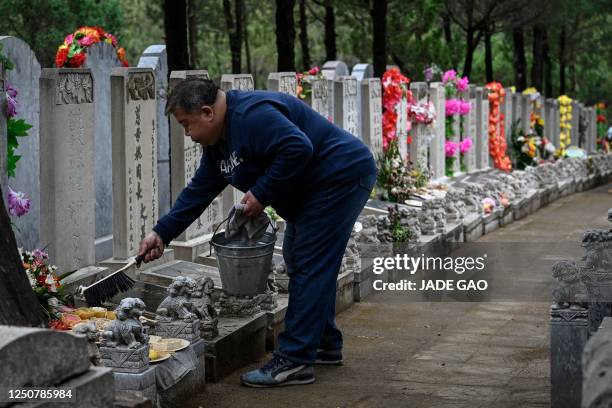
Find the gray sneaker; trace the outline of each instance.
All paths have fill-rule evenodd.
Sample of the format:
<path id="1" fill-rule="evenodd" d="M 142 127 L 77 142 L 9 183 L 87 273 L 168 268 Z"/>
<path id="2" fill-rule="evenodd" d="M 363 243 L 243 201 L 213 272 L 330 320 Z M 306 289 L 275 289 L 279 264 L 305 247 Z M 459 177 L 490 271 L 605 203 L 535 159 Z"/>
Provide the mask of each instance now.
<path id="1" fill-rule="evenodd" d="M 315 364 L 324 365 L 342 365 L 343 361 L 342 350 L 330 350 L 318 349 L 316 356 Z"/>
<path id="2" fill-rule="evenodd" d="M 241 376 L 241 383 L 246 386 L 260 388 L 291 385 L 297 385 L 310 384 L 314 382 L 314 373 L 311 365 L 303 365 L 292 362 L 282 357 L 275 355 L 271 360 L 260 369 L 251 371 L 246 373 Z"/>

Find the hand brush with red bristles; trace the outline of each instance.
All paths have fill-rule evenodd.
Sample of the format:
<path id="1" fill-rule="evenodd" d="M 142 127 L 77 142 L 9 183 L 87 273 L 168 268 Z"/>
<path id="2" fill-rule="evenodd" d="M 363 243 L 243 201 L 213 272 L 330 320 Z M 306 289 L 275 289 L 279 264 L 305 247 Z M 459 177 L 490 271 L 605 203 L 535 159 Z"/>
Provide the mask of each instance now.
<path id="1" fill-rule="evenodd" d="M 88 286 L 79 286 L 76 292 L 77 295 L 83 295 L 88 306 L 100 306 L 103 302 L 112 298 L 118 293 L 126 291 L 133 287 L 135 283 L 135 281 L 127 275 L 124 271 L 135 265 L 140 266 L 145 256 L 137 256 L 123 267 Z"/>

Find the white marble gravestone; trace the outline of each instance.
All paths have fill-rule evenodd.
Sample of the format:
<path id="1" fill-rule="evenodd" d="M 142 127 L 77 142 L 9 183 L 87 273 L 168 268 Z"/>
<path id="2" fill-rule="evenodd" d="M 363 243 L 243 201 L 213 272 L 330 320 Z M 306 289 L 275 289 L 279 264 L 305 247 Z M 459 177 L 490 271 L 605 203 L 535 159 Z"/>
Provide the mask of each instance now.
<path id="1" fill-rule="evenodd" d="M 361 93 L 362 97 L 361 104 L 362 138 L 364 143 L 369 146 L 371 151 L 375 158 L 383 154 L 382 117 L 382 86 L 379 78 L 367 78 L 361 81 Z"/>
<path id="2" fill-rule="evenodd" d="M 321 78 L 319 79 L 312 79 L 311 84 L 312 90 L 311 103 L 311 107 L 327 119 L 328 121 L 333 122 L 333 81 L 325 78 Z"/>
<path id="3" fill-rule="evenodd" d="M 226 91 L 233 90 L 250 91 L 254 90 L 254 82 L 251 74 L 223 74 L 221 80 L 221 90 Z M 234 205 L 240 202 L 245 194 L 243 193 L 232 186 L 227 186 L 222 194 L 223 200 L 223 217 L 224 219 Z"/>
<path id="4" fill-rule="evenodd" d="M 41 180 L 41 213 L 45 215 L 41 223 L 41 240 L 47 247 L 51 263 L 57 265 L 60 273 L 76 270 L 94 264 L 95 260 L 94 242 L 95 238 L 95 228 L 94 135 L 94 79 L 89 69 L 43 69 L 40 80 L 40 117 L 41 123 L 40 146 L 45 158 L 41 162 L 40 176 Z"/>
<path id="5" fill-rule="evenodd" d="M 295 72 L 274 72 L 269 74 L 267 81 L 267 90 L 274 91 L 288 94 L 293 96 L 297 96 L 297 77 Z"/>
<path id="6" fill-rule="evenodd" d="M 571 118 L 570 122 L 571 126 L 570 133 L 570 144 L 568 145 L 578 146 L 578 134 L 579 126 L 578 128 L 579 118 L 579 102 L 576 100 L 572 100 L 571 105 L 572 109 L 571 114 Z"/>
<path id="7" fill-rule="evenodd" d="M 465 155 L 466 171 L 469 173 L 477 170 L 476 158 L 477 142 L 479 136 L 477 133 L 477 124 L 479 121 L 477 114 L 476 104 L 478 95 L 477 94 L 475 85 L 470 85 L 468 93 L 469 98 L 468 98 L 471 108 L 469 113 L 465 118 L 464 131 L 467 130 L 467 133 L 462 136 L 462 140 L 469 137 L 472 141 L 472 146 Z"/>
<path id="8" fill-rule="evenodd" d="M 334 81 L 334 123 L 356 137 L 360 137 L 359 133 L 358 110 L 359 108 L 357 96 L 358 82 L 356 78 L 351 76 L 341 76 Z"/>
<path id="9" fill-rule="evenodd" d="M 522 109 L 523 106 L 522 101 L 522 93 L 512 93 L 512 108 L 513 124 L 518 124 L 517 130 L 524 128 L 524 123 Z M 517 120 L 520 120 L 520 123 L 516 123 Z"/>
<path id="10" fill-rule="evenodd" d="M 463 122 L 464 133 L 468 132 L 467 131 L 468 123 L 468 117 L 457 114 L 452 116 L 453 136 L 449 139 L 457 144 L 457 148 L 454 161 L 452 167 L 453 176 L 459 175 L 461 171 L 461 157 L 460 153 L 459 144 L 462 138 L 461 125 L 462 120 Z M 457 92 L 457 99 L 468 100 L 466 92 Z"/>
<path id="11" fill-rule="evenodd" d="M 40 112 L 39 84 L 41 72 L 41 67 L 34 53 L 26 43 L 19 38 L 7 36 L 0 36 L 0 42 L 3 46 L 3 54 L 13 62 L 13 69 L 5 71 L 5 84 L 17 89 L 18 93 L 17 99 L 19 104 L 16 119 L 23 119 L 33 127 L 28 130 L 28 137 L 19 137 L 19 147 L 16 153 L 22 157 L 17 164 L 16 177 L 10 179 L 9 183 L 13 190 L 22 192 L 32 200 L 30 210 L 26 216 L 11 218 L 11 222 L 15 225 L 14 229 L 18 245 L 31 250 L 46 245 L 40 238 L 41 207 L 40 194 L 41 185 L 40 180 L 40 126 L 39 122 Z"/>
<path id="12" fill-rule="evenodd" d="M 475 107 L 476 117 L 476 133 L 474 143 L 474 147 L 476 155 L 476 168 L 479 170 L 484 170 L 489 168 L 489 125 L 489 109 L 488 92 L 486 88 L 480 87 L 476 87 L 476 103 Z"/>
<path id="13" fill-rule="evenodd" d="M 6 110 L 1 108 L 6 106 L 6 100 L 4 82 L 5 71 L 1 60 L 0 62 L 0 192 L 1 190 L 0 200 L 3 200 L 6 208 L 7 202 L 8 184 L 7 173 L 7 121 Z"/>
<path id="14" fill-rule="evenodd" d="M 593 153 L 597 151 L 597 117 L 596 108 L 593 106 L 591 106 L 588 111 L 589 117 L 588 142 L 588 152 Z"/>
<path id="15" fill-rule="evenodd" d="M 435 130 L 435 134 L 430 147 L 430 160 L 432 168 L 433 176 L 436 179 L 441 179 L 445 177 L 445 152 L 444 148 L 445 140 L 445 104 L 446 100 L 445 93 L 445 89 L 442 83 L 436 82 L 430 84 L 430 97 L 434 105 L 436 115 Z"/>
<path id="16" fill-rule="evenodd" d="M 413 168 L 418 168 L 424 171 L 427 171 L 429 167 L 428 158 L 429 154 L 428 150 L 430 141 L 429 128 L 427 125 L 420 123 L 413 122 L 411 131 L 412 137 L 412 141 L 409 147 L 409 157 L 412 164 Z M 428 100 L 428 92 L 427 83 L 423 82 L 414 82 L 409 85 L 413 95 L 413 102 L 420 104 L 426 104 Z"/>
<path id="17" fill-rule="evenodd" d="M 333 120 L 335 117 L 333 101 L 335 100 L 334 92 L 334 88 L 333 81 L 336 81 L 339 77 L 346 76 L 350 75 L 348 67 L 344 62 L 340 61 L 326 61 L 321 68 L 321 72 L 324 78 L 332 81 L 331 88 L 331 107 L 330 116 Z"/>
<path id="18" fill-rule="evenodd" d="M 95 108 L 94 112 L 95 174 L 96 197 L 95 205 L 96 245 L 96 260 L 100 261 L 112 256 L 112 229 L 113 211 L 112 188 L 112 151 L 110 90 L 110 76 L 113 69 L 121 66 L 114 47 L 110 43 L 100 42 L 89 47 L 87 51 L 87 58 L 83 67 L 90 69 L 94 80 Z"/>
<path id="19" fill-rule="evenodd" d="M 529 134 L 530 130 L 530 116 L 532 108 L 531 98 L 530 95 L 526 95 L 520 94 L 521 110 L 521 123 L 525 134 Z"/>
<path id="20" fill-rule="evenodd" d="M 176 120 L 173 115 L 170 115 L 171 162 L 172 203 L 174 204 L 182 190 L 188 185 L 200 164 L 203 152 L 202 146 L 192 141 L 190 137 L 185 136 L 184 129 Z M 198 219 L 183 232 L 177 239 L 172 241 L 171 245 L 175 252 L 175 258 L 188 261 L 194 261 L 202 250 L 200 241 L 208 241 L 214 229 L 223 219 L 222 197 L 218 195 L 204 211 Z M 170 78 L 170 91 L 181 81 L 190 78 L 210 79 L 207 70 L 192 70 L 190 71 L 172 71 Z"/>
<path id="21" fill-rule="evenodd" d="M 157 168 L 156 102 L 155 79 L 152 68 L 116 68 L 111 76 L 113 168 L 113 190 L 114 212 L 113 229 L 114 235 L 113 256 L 114 260 L 124 260 L 137 254 L 139 242 L 150 232 L 158 219 Z"/>
<path id="22" fill-rule="evenodd" d="M 512 125 L 515 119 L 514 113 L 513 102 L 513 93 L 510 88 L 505 88 L 506 93 L 505 95 L 504 102 L 500 105 L 500 109 L 504 115 L 505 137 L 506 137 L 507 145 L 511 147 L 511 133 Z"/>
<path id="23" fill-rule="evenodd" d="M 365 63 L 355 64 L 352 70 L 351 75 L 357 79 L 358 83 L 357 93 L 358 107 L 358 117 L 359 129 L 358 133 L 360 138 L 364 140 L 363 132 L 364 132 L 363 126 L 362 113 L 362 90 L 361 85 L 364 80 L 374 77 L 374 69 L 372 65 Z"/>
<path id="24" fill-rule="evenodd" d="M 409 124 L 407 113 L 407 109 L 408 103 L 406 96 L 402 96 L 399 103 L 396 106 L 397 119 L 396 128 L 396 135 L 400 154 L 405 163 L 409 158 L 408 145 L 407 140 Z"/>
<path id="25" fill-rule="evenodd" d="M 170 149 L 171 144 L 170 135 L 169 122 L 168 118 L 165 114 L 166 96 L 169 75 L 167 57 L 166 45 L 160 44 L 147 47 L 139 59 L 137 66 L 141 68 L 152 68 L 156 79 L 157 107 L 157 138 L 158 142 L 157 151 L 158 186 L 159 208 L 159 214 L 166 214 L 170 208 L 172 200 L 171 194 Z"/>
<path id="26" fill-rule="evenodd" d="M 560 125 L 560 105 L 557 99 L 553 100 L 551 118 L 552 116 L 552 137 L 551 139 L 554 146 L 558 149 L 560 148 L 560 134 L 561 130 Z"/>

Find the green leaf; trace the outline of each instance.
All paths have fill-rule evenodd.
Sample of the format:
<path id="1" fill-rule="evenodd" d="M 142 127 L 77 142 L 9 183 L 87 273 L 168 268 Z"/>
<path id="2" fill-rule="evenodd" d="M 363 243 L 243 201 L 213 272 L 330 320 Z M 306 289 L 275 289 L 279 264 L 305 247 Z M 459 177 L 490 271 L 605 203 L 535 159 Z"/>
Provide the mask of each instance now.
<path id="1" fill-rule="evenodd" d="M 27 136 L 27 132 L 32 126 L 26 122 L 25 121 L 24 119 L 10 119 L 8 125 L 8 129 L 16 136 Z"/>

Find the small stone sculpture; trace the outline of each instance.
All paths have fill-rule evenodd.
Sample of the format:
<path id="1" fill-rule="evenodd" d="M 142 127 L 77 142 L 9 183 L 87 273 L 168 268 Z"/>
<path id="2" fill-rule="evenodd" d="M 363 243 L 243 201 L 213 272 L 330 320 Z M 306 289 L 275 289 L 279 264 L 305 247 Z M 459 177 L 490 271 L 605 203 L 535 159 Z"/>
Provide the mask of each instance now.
<path id="1" fill-rule="evenodd" d="M 121 372 L 133 372 L 137 373 L 143 371 L 148 367 L 149 359 L 148 354 L 149 350 L 148 341 L 148 337 L 144 332 L 143 327 L 139 319 L 142 315 L 145 309 L 145 305 L 143 301 L 137 298 L 124 298 L 116 309 L 116 320 L 113 320 L 102 334 L 102 343 L 100 349 L 100 360 L 102 365 L 113 368 L 113 370 Z"/>
<path id="2" fill-rule="evenodd" d="M 434 206 L 432 200 L 423 202 L 421 214 L 420 212 L 419 216 L 419 220 L 421 227 L 421 231 L 423 235 L 434 235 L 436 232 L 436 225 L 437 225 L 434 212 Z"/>
<path id="3" fill-rule="evenodd" d="M 552 293 L 554 303 L 551 307 L 554 309 L 560 309 L 571 308 L 577 310 L 585 308 L 583 304 L 585 291 L 580 279 L 581 277 L 581 272 L 579 267 L 575 261 L 567 260 L 557 261 L 553 266 L 553 277 L 556 281 Z"/>
<path id="4" fill-rule="evenodd" d="M 209 340 L 215 338 L 218 334 L 218 330 L 217 326 L 218 322 L 218 314 L 215 308 L 212 300 L 212 296 L 214 288 L 214 283 L 210 277 L 204 277 L 206 278 L 201 278 L 196 281 L 196 288 L 192 295 L 193 308 L 200 321 L 200 333 L 203 338 Z"/>
<path id="5" fill-rule="evenodd" d="M 191 341 L 199 339 L 200 335 L 199 330 L 200 326 L 200 322 L 195 312 L 191 299 L 191 295 L 196 288 L 196 284 L 194 280 L 188 277 L 182 276 L 175 277 L 168 288 L 168 295 L 157 308 L 156 312 L 158 323 L 155 329 L 156 334 L 162 337 L 175 338 L 179 338 Z"/>

